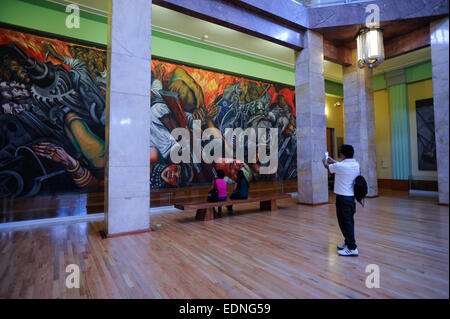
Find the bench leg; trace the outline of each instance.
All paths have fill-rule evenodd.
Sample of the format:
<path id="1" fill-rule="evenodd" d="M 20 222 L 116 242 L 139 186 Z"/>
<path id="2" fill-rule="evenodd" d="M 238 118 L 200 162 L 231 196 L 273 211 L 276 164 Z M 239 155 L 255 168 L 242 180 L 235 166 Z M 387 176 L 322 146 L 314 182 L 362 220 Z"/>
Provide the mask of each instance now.
<path id="1" fill-rule="evenodd" d="M 196 218 L 195 216 L 196 220 L 208 221 L 214 219 L 214 216 L 212 208 L 207 208 L 205 209 L 197 209 Z"/>
<path id="2" fill-rule="evenodd" d="M 260 209 L 263 211 L 272 211 L 277 210 L 277 207 L 276 200 L 269 200 L 267 201 L 261 201 L 260 204 Z"/>

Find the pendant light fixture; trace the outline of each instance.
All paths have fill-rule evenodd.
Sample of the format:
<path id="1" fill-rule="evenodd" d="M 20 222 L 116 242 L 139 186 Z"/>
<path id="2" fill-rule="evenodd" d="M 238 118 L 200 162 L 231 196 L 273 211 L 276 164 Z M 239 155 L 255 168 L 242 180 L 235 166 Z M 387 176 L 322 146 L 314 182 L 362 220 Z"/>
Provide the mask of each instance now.
<path id="1" fill-rule="evenodd" d="M 360 68 L 364 68 L 367 64 L 369 68 L 372 68 L 384 61 L 384 53 L 383 36 L 381 28 L 361 28 L 358 33 L 356 38 L 357 44 L 357 63 Z"/>

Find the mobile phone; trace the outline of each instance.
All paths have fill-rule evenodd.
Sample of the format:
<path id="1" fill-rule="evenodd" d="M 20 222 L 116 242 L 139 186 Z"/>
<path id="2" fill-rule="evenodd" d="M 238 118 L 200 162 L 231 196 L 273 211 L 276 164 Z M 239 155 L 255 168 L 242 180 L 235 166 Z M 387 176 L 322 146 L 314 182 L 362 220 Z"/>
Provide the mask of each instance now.
<path id="1" fill-rule="evenodd" d="M 327 152 L 325 152 L 325 158 L 327 161 L 329 157 L 329 153 Z"/>

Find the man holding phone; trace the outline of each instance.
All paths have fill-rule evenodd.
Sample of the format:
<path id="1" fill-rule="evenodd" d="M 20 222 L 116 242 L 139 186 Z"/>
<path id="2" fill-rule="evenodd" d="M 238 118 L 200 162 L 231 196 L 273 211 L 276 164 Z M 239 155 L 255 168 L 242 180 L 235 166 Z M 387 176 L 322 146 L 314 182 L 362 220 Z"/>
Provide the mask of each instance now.
<path id="1" fill-rule="evenodd" d="M 327 152 L 323 161 L 324 167 L 328 169 L 330 173 L 335 174 L 334 191 L 336 195 L 336 208 L 338 223 L 346 242 L 337 245 L 339 255 L 344 256 L 358 256 L 359 254 L 355 240 L 354 227 L 354 216 L 356 209 L 356 205 L 354 195 L 354 189 L 353 184 L 355 179 L 360 173 L 360 164 L 353 158 L 354 150 L 352 146 L 344 144 L 339 150 L 338 155 L 343 161 L 338 162 L 328 156 Z"/>

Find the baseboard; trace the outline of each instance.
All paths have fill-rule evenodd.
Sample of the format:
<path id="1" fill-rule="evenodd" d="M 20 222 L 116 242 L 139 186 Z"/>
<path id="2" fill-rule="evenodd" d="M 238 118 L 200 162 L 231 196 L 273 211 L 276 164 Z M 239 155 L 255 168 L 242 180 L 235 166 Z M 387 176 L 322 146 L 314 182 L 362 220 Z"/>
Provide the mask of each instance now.
<path id="1" fill-rule="evenodd" d="M 405 180 L 385 179 L 378 179 L 378 188 L 385 189 L 395 190 L 399 190 L 408 191 L 409 189 L 409 180 Z"/>
<path id="2" fill-rule="evenodd" d="M 412 181 L 407 180 L 385 179 L 378 179 L 378 188 L 385 189 L 395 190 L 406 191 L 410 190 L 410 188 L 414 190 L 433 191 L 438 191 L 438 182 L 431 180 L 410 180 Z"/>
<path id="3" fill-rule="evenodd" d="M 432 180 L 412 180 L 411 183 L 411 189 L 418 190 L 429 191 L 433 191 L 437 192 L 438 190 L 438 181 Z"/>
<path id="4" fill-rule="evenodd" d="M 381 189 L 379 188 L 386 189 L 391 189 L 392 185 L 392 179 L 378 179 L 378 188 Z"/>
<path id="5" fill-rule="evenodd" d="M 393 190 L 408 191 L 409 189 L 409 180 L 397 180 L 393 179 L 391 182 L 391 189 Z"/>

